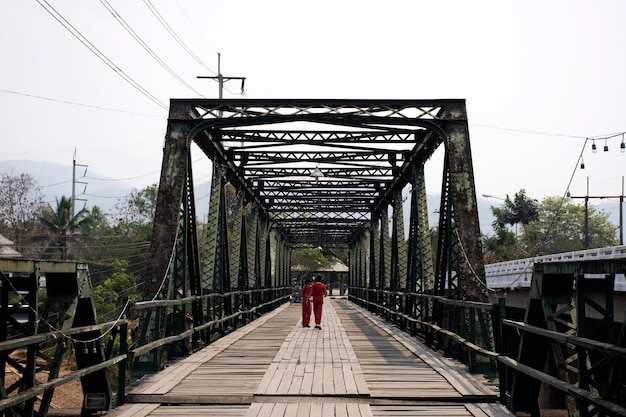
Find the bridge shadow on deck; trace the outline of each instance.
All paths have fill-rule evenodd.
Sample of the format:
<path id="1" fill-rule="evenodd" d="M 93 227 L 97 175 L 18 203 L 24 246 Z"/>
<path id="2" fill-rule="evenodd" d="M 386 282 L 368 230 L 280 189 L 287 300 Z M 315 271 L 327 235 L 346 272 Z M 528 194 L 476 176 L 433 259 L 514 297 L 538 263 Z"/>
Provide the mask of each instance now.
<path id="1" fill-rule="evenodd" d="M 512 415 L 497 403 L 494 387 L 467 373 L 462 365 L 441 357 L 411 338 L 345 299 L 328 299 L 325 305 L 321 331 L 302 327 L 300 322 L 301 304 L 285 305 L 228 335 L 189 357 L 179 361 L 158 374 L 143 379 L 127 393 L 126 404 L 108 414 L 115 417 L 138 416 L 181 416 L 186 415 L 259 417 L 290 416 L 362 416 L 366 417 L 413 416 L 450 416 L 479 417 Z"/>

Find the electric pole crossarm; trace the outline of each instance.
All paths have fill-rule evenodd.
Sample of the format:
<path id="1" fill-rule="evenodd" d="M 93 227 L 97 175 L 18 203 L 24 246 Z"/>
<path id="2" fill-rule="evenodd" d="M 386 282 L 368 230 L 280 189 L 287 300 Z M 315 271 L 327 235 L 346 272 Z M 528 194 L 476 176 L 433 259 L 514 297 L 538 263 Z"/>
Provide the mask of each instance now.
<path id="1" fill-rule="evenodd" d="M 221 56 L 218 52 L 218 72 L 217 76 L 198 76 L 197 79 L 213 79 L 218 81 L 219 94 L 218 96 L 220 100 L 223 99 L 223 95 L 224 83 L 231 80 L 241 80 L 241 92 L 244 93 L 244 85 L 246 77 L 231 77 L 233 76 L 226 77 L 221 74 Z"/>

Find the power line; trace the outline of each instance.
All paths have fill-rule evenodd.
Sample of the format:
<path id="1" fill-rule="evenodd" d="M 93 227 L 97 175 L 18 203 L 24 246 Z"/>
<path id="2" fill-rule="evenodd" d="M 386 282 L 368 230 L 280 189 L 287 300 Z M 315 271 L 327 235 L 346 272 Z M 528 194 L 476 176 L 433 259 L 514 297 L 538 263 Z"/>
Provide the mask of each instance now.
<path id="1" fill-rule="evenodd" d="M 217 76 L 199 76 L 196 78 L 203 79 L 212 79 L 217 80 L 218 84 L 218 96 L 220 100 L 223 98 L 224 83 L 230 80 L 241 80 L 242 84 L 241 85 L 241 90 L 243 95 L 244 89 L 245 77 L 231 77 L 233 76 L 226 77 L 221 74 L 221 55 L 222 54 L 218 53 L 218 72 Z"/>
<path id="2" fill-rule="evenodd" d="M 144 0 L 144 2 L 149 9 L 159 22 L 166 30 L 176 41 L 191 57 L 208 71 L 214 74 L 214 71 L 207 66 L 182 40 L 171 27 L 149 0 Z"/>
<path id="3" fill-rule="evenodd" d="M 166 70 L 182 84 L 201 97 L 205 97 L 200 92 L 195 89 L 185 81 L 166 64 L 126 22 L 113 7 L 109 4 L 107 0 L 100 0 L 101 4 L 105 7 L 128 33 L 138 42 L 140 46 L 162 66 Z"/>
<path id="4" fill-rule="evenodd" d="M 127 82 L 146 97 L 167 111 L 169 107 L 163 103 L 139 84 L 114 63 L 91 43 L 85 36 L 72 25 L 53 7 L 45 0 L 36 0 L 39 5 L 45 10 L 78 40 L 103 62 Z"/>
<path id="5" fill-rule="evenodd" d="M 159 174 L 161 172 L 159 171 L 155 171 L 148 173 L 133 177 L 123 178 L 100 178 L 85 176 L 85 178 L 98 181 L 124 181 L 137 179 L 147 177 L 155 174 Z"/>
<path id="6" fill-rule="evenodd" d="M 217 50 L 209 41 L 204 35 L 198 28 L 197 26 L 189 16 L 187 13 L 177 0 L 176 1 L 176 3 L 178 7 L 181 11 L 187 20 L 194 28 L 198 34 L 205 42 L 209 47 L 215 50 Z M 214 74 L 214 71 L 210 71 L 210 72 Z"/>
<path id="7" fill-rule="evenodd" d="M 561 137 L 573 138 L 582 139 L 587 139 L 588 137 L 586 136 L 568 135 L 552 133 L 546 132 L 534 131 L 519 129 L 508 128 L 502 127 L 485 125 L 473 123 L 470 123 L 470 125 L 475 126 L 487 128 L 494 129 L 509 131 L 524 133 L 528 133 L 542 135 Z"/>
<path id="8" fill-rule="evenodd" d="M 0 89 L 0 92 L 17 95 L 33 98 L 51 101 L 65 104 L 69 104 L 84 107 L 93 108 L 101 110 L 111 111 L 123 113 L 154 117 L 162 118 L 163 116 L 137 112 L 130 111 L 118 109 L 109 108 L 105 107 L 70 101 L 35 95 L 15 91 Z"/>

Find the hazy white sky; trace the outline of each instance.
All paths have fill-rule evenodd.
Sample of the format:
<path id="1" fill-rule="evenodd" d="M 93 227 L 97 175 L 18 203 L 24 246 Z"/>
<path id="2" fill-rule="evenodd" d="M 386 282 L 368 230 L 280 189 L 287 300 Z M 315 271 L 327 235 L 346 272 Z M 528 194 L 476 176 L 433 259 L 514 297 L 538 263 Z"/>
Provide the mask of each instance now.
<path id="1" fill-rule="evenodd" d="M 3 132 L 0 159 L 32 159 L 70 164 L 76 146 L 79 163 L 89 165 L 89 170 L 113 178 L 134 178 L 131 183 L 139 188 L 158 181 L 167 111 L 136 90 L 66 30 L 42 6 L 57 12 L 106 58 L 166 107 L 170 98 L 217 97 L 217 83 L 195 77 L 217 73 L 217 51 L 222 54 L 222 75 L 247 77 L 245 88 L 248 98 L 352 98 L 419 99 L 462 98 L 467 100 L 477 193 L 505 197 L 524 187 L 532 198 L 564 194 L 570 181 L 572 195 L 584 195 L 588 176 L 591 195 L 620 195 L 626 156 L 618 151 L 626 125 L 626 3 L 622 0 L 485 1 L 359 0 L 230 0 L 226 1 L 202 0 L 0 0 L 0 123 Z M 127 25 L 186 86 L 169 73 L 134 40 L 105 6 L 112 7 Z M 616 135 L 607 141 L 610 151 L 603 153 L 604 139 L 596 140 L 600 152 L 591 153 L 589 140 L 583 154 L 586 170 L 576 169 L 587 138 Z M 239 83 L 231 80 L 223 97 L 238 98 Z M 156 18 L 154 9 L 185 46 L 181 46 Z"/>

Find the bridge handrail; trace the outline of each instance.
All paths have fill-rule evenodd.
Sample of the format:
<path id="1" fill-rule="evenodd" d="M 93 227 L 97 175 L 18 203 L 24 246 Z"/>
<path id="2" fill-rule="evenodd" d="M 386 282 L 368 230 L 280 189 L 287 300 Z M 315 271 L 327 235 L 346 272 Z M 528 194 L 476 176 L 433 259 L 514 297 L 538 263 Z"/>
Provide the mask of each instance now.
<path id="1" fill-rule="evenodd" d="M 0 342 L 0 352 L 14 349 L 34 344 L 42 343 L 50 340 L 62 338 L 68 336 L 100 330 L 107 328 L 107 329 L 118 324 L 117 320 L 99 324 L 73 328 L 64 330 L 56 330 L 49 332 L 18 338 Z"/>
<path id="2" fill-rule="evenodd" d="M 94 332 L 106 331 L 96 338 L 96 341 L 109 334 L 108 346 L 105 351 L 99 350 L 105 359 L 99 363 L 81 368 L 62 376 L 57 377 L 45 382 L 37 382 L 37 385 L 18 392 L 10 397 L 0 399 L 0 415 L 4 410 L 21 404 L 69 382 L 118 364 L 118 390 L 117 395 L 118 399 L 123 398 L 125 385 L 126 364 L 129 357 L 127 349 L 126 338 L 128 334 L 128 323 L 123 319 L 122 321 L 114 321 L 98 324 L 52 331 L 0 342 L 0 352 L 10 351 L 28 346 L 37 345 L 54 339 L 59 343 L 67 339 L 73 344 L 92 342 L 71 337 L 76 335 L 87 334 L 92 336 Z M 111 354 L 111 348 L 114 340 L 119 335 L 120 349 L 120 354 L 113 357 L 105 358 Z M 94 350 L 98 346 L 102 349 L 100 345 L 93 341 Z"/>
<path id="3" fill-rule="evenodd" d="M 128 354 L 121 354 L 103 362 L 74 371 L 64 376 L 58 377 L 46 382 L 40 383 L 36 386 L 20 392 L 13 396 L 0 400 L 0 411 L 23 403 L 45 393 L 45 392 L 72 381 L 80 378 L 84 376 L 123 362 L 128 359 Z"/>
<path id="4" fill-rule="evenodd" d="M 547 337 L 560 343 L 567 343 L 578 346 L 592 349 L 597 351 L 615 356 L 626 358 L 626 348 L 621 347 L 604 342 L 600 342 L 595 340 L 558 332 L 541 328 L 521 322 L 508 319 L 503 319 L 502 324 L 513 327 L 523 331 Z"/>
<path id="5" fill-rule="evenodd" d="M 614 246 L 566 252 L 507 261 L 489 264 L 485 264 L 485 272 L 487 276 L 496 275 L 503 272 L 512 273 L 527 271 L 530 264 L 531 267 L 534 263 L 545 262 L 568 262 L 574 260 L 605 259 L 615 259 L 626 258 L 626 244 L 619 246 Z"/>
<path id="6" fill-rule="evenodd" d="M 207 328 L 226 322 L 247 314 L 253 314 L 262 309 L 281 300 L 289 298 L 289 295 L 285 295 L 274 300 L 267 302 L 246 310 L 240 310 L 230 315 L 204 323 L 200 326 L 194 327 L 178 334 L 159 339 L 130 350 L 132 357 L 137 357 L 167 344 L 182 340 L 191 336 L 195 333 L 201 332 Z"/>
<path id="7" fill-rule="evenodd" d="M 388 306 L 376 303 L 357 296 L 351 293 L 349 297 L 351 301 L 355 302 L 374 312 L 390 321 L 400 319 L 429 328 L 458 345 L 476 354 L 492 359 L 505 366 L 511 368 L 532 378 L 543 382 L 577 399 L 592 404 L 612 416 L 626 416 L 626 408 L 608 400 L 588 390 L 584 389 L 526 365 L 510 357 L 477 345 L 460 335 L 452 331 L 441 327 L 433 323 L 416 318 Z M 552 331 L 509 319 L 501 319 L 502 324 L 543 336 L 562 344 L 571 344 L 598 352 L 605 355 L 616 357 L 626 358 L 626 348 L 595 340 Z M 408 295 L 435 300 L 447 304 L 473 308 L 491 309 L 495 311 L 496 306 L 488 303 L 482 303 L 460 300 L 450 300 L 443 297 L 425 294 L 391 291 L 384 290 L 355 288 L 356 292 L 363 290 L 389 295 L 404 296 Z M 411 334 L 407 330 L 403 328 L 405 332 Z"/>
<path id="8" fill-rule="evenodd" d="M 191 296 L 173 300 L 159 300 L 143 301 L 134 303 L 134 308 L 137 310 L 145 309 L 155 307 L 169 307 L 183 305 L 195 301 L 221 297 L 227 297 L 238 294 L 251 294 L 259 292 L 263 292 L 283 289 L 286 287 L 282 287 L 278 288 L 267 288 L 242 291 L 233 291 L 225 293 L 215 293 Z"/>
<path id="9" fill-rule="evenodd" d="M 438 296 L 433 294 L 429 294 L 412 292 L 401 291 L 381 290 L 376 290 L 383 294 L 402 296 L 408 295 L 413 296 L 417 298 L 421 298 L 431 300 L 436 300 L 444 304 L 460 306 L 473 307 L 485 309 L 492 309 L 493 305 L 490 303 L 476 301 L 466 300 L 456 300 L 447 298 L 443 296 Z"/>

